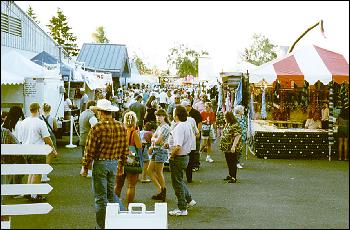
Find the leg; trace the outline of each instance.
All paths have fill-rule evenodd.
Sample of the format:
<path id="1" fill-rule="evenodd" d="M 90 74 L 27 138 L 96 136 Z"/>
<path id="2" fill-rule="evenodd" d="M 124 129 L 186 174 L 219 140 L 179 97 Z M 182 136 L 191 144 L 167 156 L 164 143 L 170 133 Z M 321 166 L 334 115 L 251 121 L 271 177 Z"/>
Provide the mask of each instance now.
<path id="1" fill-rule="evenodd" d="M 117 169 L 117 161 L 109 161 L 111 162 L 107 162 L 108 166 L 107 183 L 107 198 L 109 203 L 119 203 L 120 210 L 124 211 L 125 210 L 124 206 L 118 196 L 116 195 L 114 190 L 115 186 L 116 177 Z"/>
<path id="2" fill-rule="evenodd" d="M 192 182 L 192 170 L 194 167 L 194 158 L 195 150 L 192 150 L 189 155 L 189 162 L 186 169 L 186 174 L 187 182 L 190 183 Z"/>
<path id="3" fill-rule="evenodd" d="M 188 156 L 184 157 L 175 157 L 174 159 L 170 159 L 169 162 L 171 171 L 171 175 L 172 185 L 175 192 L 175 194 L 178 200 L 178 208 L 181 210 L 187 210 L 187 204 L 186 199 L 185 190 L 184 186 L 186 186 L 183 180 L 183 172 L 187 166 L 188 162 Z"/>
<path id="4" fill-rule="evenodd" d="M 127 173 L 127 177 L 128 187 L 126 197 L 126 206 L 127 208 L 130 202 L 131 204 L 134 200 L 135 196 L 135 189 L 139 174 L 133 174 Z"/>
<path id="5" fill-rule="evenodd" d="M 142 175 L 142 180 L 147 180 L 147 171 L 149 164 L 150 161 L 145 161 L 144 164 Z"/>
<path id="6" fill-rule="evenodd" d="M 235 154 L 230 152 L 225 152 L 225 157 L 229 172 L 229 176 L 234 177 L 236 180 L 237 164 L 237 158 Z"/>
<path id="7" fill-rule="evenodd" d="M 344 138 L 344 160 L 348 160 L 348 138 Z"/>
<path id="8" fill-rule="evenodd" d="M 108 201 L 107 196 L 107 172 L 105 162 L 107 161 L 95 161 L 93 167 L 92 180 L 92 184 L 95 201 L 95 206 L 96 218 L 97 228 L 102 229 L 104 229 L 105 225 L 105 219 L 106 205 Z"/>
<path id="9" fill-rule="evenodd" d="M 124 175 L 117 175 L 115 178 L 115 183 L 114 190 L 116 195 L 120 198 L 121 196 L 121 192 L 124 185 L 125 180 L 126 176 L 126 173 L 122 174 Z"/>
<path id="10" fill-rule="evenodd" d="M 338 160 L 341 160 L 342 154 L 343 144 L 344 138 L 340 137 L 339 136 L 338 143 Z"/>
<path id="11" fill-rule="evenodd" d="M 159 193 L 161 192 L 161 186 L 158 180 L 157 174 L 155 172 L 156 162 L 152 160 L 149 164 L 147 171 L 147 172 L 150 177 L 156 188 Z"/>

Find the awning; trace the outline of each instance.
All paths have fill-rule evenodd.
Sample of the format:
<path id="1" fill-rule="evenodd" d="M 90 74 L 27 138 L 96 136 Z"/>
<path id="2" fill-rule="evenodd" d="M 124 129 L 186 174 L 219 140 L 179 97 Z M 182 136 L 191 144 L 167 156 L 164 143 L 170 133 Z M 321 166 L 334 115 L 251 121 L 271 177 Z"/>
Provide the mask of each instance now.
<path id="1" fill-rule="evenodd" d="M 349 65 L 343 55 L 319 47 L 315 45 L 303 47 L 290 54 L 285 57 L 271 61 L 259 67 L 250 73 L 249 83 L 256 83 L 264 79 L 266 82 L 271 83 L 278 79 L 280 80 L 282 85 L 290 84 L 292 80 L 297 86 L 302 86 L 304 80 L 308 81 L 311 85 L 319 81 L 327 85 L 332 80 L 340 84 L 344 82 L 349 82 Z"/>

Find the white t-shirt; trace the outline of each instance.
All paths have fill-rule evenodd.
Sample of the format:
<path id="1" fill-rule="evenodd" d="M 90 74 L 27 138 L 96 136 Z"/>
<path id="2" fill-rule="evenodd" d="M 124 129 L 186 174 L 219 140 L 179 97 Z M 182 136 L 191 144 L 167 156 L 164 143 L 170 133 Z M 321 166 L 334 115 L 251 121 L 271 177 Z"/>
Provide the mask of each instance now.
<path id="1" fill-rule="evenodd" d="M 199 132 L 199 131 L 197 127 L 195 119 L 191 117 L 187 117 L 187 121 L 191 127 L 192 131 L 192 146 L 191 150 L 196 150 L 196 136 Z"/>
<path id="2" fill-rule="evenodd" d="M 51 137 L 47 127 L 46 123 L 38 117 L 29 117 L 25 119 L 24 119 L 21 125 L 21 138 L 22 144 L 45 144 L 43 138 L 47 137 Z"/>
<path id="3" fill-rule="evenodd" d="M 68 97 L 64 102 L 64 111 L 71 111 L 70 105 L 71 106 L 72 106 L 72 102 Z"/>
<path id="4" fill-rule="evenodd" d="M 168 100 L 167 93 L 163 91 L 159 94 L 159 103 L 163 103 L 168 104 Z"/>
<path id="5" fill-rule="evenodd" d="M 169 143 L 169 145 L 170 149 L 174 147 L 175 146 L 181 146 L 181 149 L 178 155 L 188 155 L 192 149 L 192 144 L 193 146 L 192 139 L 192 130 L 191 125 L 187 122 L 179 122 L 171 132 Z"/>

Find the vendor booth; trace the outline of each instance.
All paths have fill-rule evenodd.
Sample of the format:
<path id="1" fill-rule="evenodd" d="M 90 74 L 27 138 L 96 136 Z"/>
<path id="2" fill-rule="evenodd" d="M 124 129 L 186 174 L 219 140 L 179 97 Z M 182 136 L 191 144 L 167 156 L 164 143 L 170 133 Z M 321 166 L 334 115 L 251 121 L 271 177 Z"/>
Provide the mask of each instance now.
<path id="1" fill-rule="evenodd" d="M 49 70 L 34 63 L 17 52 L 15 51 L 11 51 L 3 55 L 1 63 L 1 108 L 8 111 L 10 107 L 14 105 L 18 105 L 22 107 L 26 117 L 30 115 L 29 106 L 32 102 L 37 102 L 41 105 L 45 102 L 51 105 L 51 111 L 53 116 L 57 117 L 63 117 L 63 82 L 57 70 Z"/>
<path id="2" fill-rule="evenodd" d="M 280 158 L 298 158 L 302 157 L 315 158 L 331 158 L 337 151 L 336 142 L 337 138 L 336 129 L 334 123 L 337 113 L 342 106 L 342 98 L 348 97 L 349 65 L 342 55 L 314 45 L 301 48 L 280 59 L 274 60 L 259 67 L 250 73 L 249 78 L 251 99 L 250 103 L 251 119 L 249 123 L 249 131 L 254 141 L 254 153 L 257 157 Z M 329 104 L 329 127 L 322 129 L 305 129 L 304 124 L 310 110 L 319 114 L 323 103 Z"/>

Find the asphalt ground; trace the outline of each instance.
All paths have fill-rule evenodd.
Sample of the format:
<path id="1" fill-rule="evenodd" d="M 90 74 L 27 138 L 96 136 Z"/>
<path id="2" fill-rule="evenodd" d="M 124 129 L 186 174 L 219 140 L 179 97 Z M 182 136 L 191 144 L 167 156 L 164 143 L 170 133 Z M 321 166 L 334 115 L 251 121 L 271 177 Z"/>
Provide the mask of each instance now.
<path id="1" fill-rule="evenodd" d="M 248 159 L 243 159 L 244 169 L 238 169 L 237 178 L 237 183 L 227 185 L 223 180 L 228 173 L 224 156 L 215 146 L 212 157 L 215 161 L 211 163 L 205 162 L 205 155 L 201 156 L 201 170 L 193 173 L 193 183 L 189 184 L 189 189 L 192 194 L 193 199 L 197 201 L 197 205 L 188 211 L 188 216 L 174 217 L 168 215 L 168 229 L 213 229 L 232 228 L 255 229 L 288 229 L 292 228 L 303 229 L 349 229 L 349 165 L 347 161 L 310 160 L 296 159 L 260 159 L 252 155 L 248 155 Z M 91 179 L 81 177 L 79 174 L 81 167 L 80 163 L 81 151 L 80 147 L 71 149 L 64 146 L 69 143 L 69 137 L 64 136 L 62 140 L 58 140 L 59 157 L 55 159 L 52 165 L 54 169 L 49 175 L 52 180 L 48 183 L 54 188 L 48 195 L 48 201 L 53 207 L 52 211 L 45 215 L 12 216 L 11 221 L 11 229 L 60 229 L 64 228 L 77 229 L 90 229 L 95 227 L 94 201 L 91 186 Z M 154 210 L 155 201 L 150 198 L 157 192 L 152 183 L 145 184 L 139 182 L 136 187 L 136 202 L 144 203 L 148 210 Z M 164 170 L 167 186 L 167 199 L 168 211 L 176 208 L 176 197 L 171 185 L 170 172 Z M 5 203 L 30 203 L 25 199 L 20 199 L 6 198 Z M 122 192 L 122 198 L 125 197 L 125 186 Z M 73 137 L 75 142 L 78 137 Z"/>

